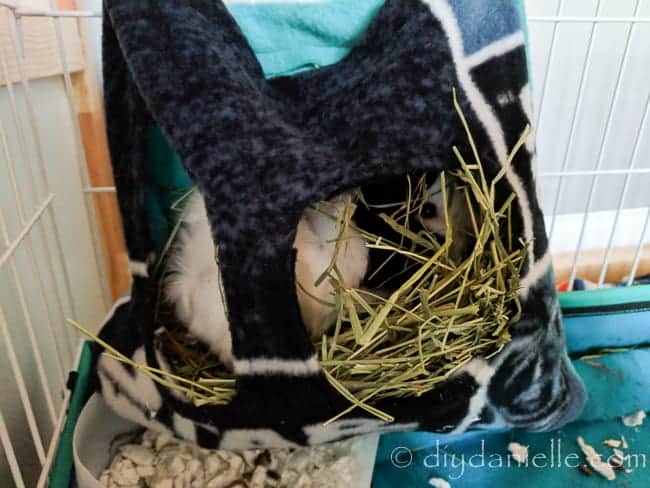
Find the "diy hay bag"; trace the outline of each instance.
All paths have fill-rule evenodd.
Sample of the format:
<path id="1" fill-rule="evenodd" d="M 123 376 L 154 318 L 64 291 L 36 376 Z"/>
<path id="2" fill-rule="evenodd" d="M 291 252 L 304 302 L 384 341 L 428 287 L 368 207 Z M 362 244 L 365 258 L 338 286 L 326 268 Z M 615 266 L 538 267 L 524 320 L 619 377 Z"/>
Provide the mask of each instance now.
<path id="1" fill-rule="evenodd" d="M 585 401 L 585 390 L 567 359 L 542 213 L 537 199 L 533 169 L 534 145 L 528 140 L 496 185 L 497 206 L 515 192 L 511 226 L 513 237 L 529 244 L 521 278 L 521 316 L 508 328 L 513 340 L 490 360 L 475 359 L 438 387 L 419 396 L 377 400 L 374 406 L 393 415 L 395 422 L 381 421 L 358 407 L 339 420 L 323 424 L 350 405 L 326 380 L 300 316 L 294 280 L 294 236 L 303 208 L 368 182 L 422 172 L 452 169 L 458 163 L 450 148 L 470 156 L 467 136 L 454 107 L 453 89 L 470 126 L 487 180 L 496 179 L 530 119 L 528 73 L 519 13 L 515 2 L 387 0 L 345 58 L 323 68 L 268 80 L 234 19 L 221 1 L 106 1 L 104 21 L 104 68 L 107 123 L 116 184 L 133 272 L 132 294 L 115 305 L 99 337 L 133 362 L 166 371 L 170 365 L 155 334 L 154 304 L 148 291 L 155 287 L 157 252 L 146 209 L 146 181 L 151 178 L 146 139 L 152 127 L 158 126 L 204 197 L 219 259 L 232 337 L 237 394 L 228 404 L 196 406 L 176 391 L 107 354 L 100 355 L 96 372 L 103 397 L 117 413 L 144 426 L 167 431 L 205 447 L 240 448 L 322 443 L 374 431 L 421 430 L 458 433 L 470 428 L 556 429 L 577 416 Z"/>

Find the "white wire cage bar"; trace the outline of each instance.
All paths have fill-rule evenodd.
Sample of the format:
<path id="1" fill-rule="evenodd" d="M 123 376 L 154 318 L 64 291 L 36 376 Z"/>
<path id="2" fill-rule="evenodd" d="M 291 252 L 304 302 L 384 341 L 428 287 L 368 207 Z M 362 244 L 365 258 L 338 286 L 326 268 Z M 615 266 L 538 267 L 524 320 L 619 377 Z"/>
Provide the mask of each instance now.
<path id="1" fill-rule="evenodd" d="M 15 446 L 23 446 L 25 439 L 14 421 L 10 426 L 3 408 L 0 426 L 0 439 L 3 456 L 15 486 L 45 486 L 65 417 L 70 393 L 65 387 L 67 372 L 75 365 L 75 352 L 79 339 L 65 323 L 65 318 L 77 316 L 71 281 L 66 264 L 65 254 L 54 205 L 57 195 L 51 191 L 46 168 L 48 148 L 43 146 L 37 122 L 38 112 L 26 71 L 21 34 L 21 16 L 16 14 L 16 4 L 2 1 L 0 11 L 6 21 L 4 31 L 10 33 L 9 42 L 0 46 L 0 79 L 5 83 L 0 88 L 6 97 L 11 127 L 4 126 L 7 119 L 0 119 L 0 158 L 5 167 L 0 170 L 7 173 L 13 206 L 0 208 L 0 271 L 8 270 L 6 285 L 16 293 L 22 323 L 10 322 L 0 302 L 0 330 L 11 373 L 26 424 L 26 430 L 36 457 L 39 476 L 34 476 L 34 465 L 25 465 L 26 452 L 18 453 Z M 69 71 L 66 65 L 66 56 L 57 15 L 53 15 L 57 37 L 57 54 L 63 67 L 63 75 L 70 119 L 74 123 L 76 118 Z M 19 345 L 21 333 L 26 334 L 30 350 L 29 359 L 35 363 L 36 376 L 42 391 L 36 392 L 31 384 L 33 376 L 22 359 Z M 93 248 L 97 251 L 95 262 L 103 286 L 104 308 L 108 305 L 105 275 L 102 268 L 101 247 L 93 240 Z M 87 168 L 78 136 L 80 128 L 73 123 L 78 153 L 77 165 L 87 186 Z M 94 239 L 98 234 L 92 200 L 85 207 L 93 227 L 90 232 Z M 8 69 L 9 55 L 19 74 L 18 80 L 11 76 Z M 35 313 L 35 301 L 45 307 L 45 313 L 38 318 Z M 46 370 L 46 358 L 55 358 L 53 370 Z M 26 252 L 29 260 L 26 268 L 21 261 L 20 252 Z M 8 225 L 7 211 L 19 227 Z M 35 286 L 27 281 L 26 274 L 36 277 Z M 38 416 L 41 410 L 46 412 L 47 421 Z M 39 334 L 47 334 L 47 341 L 39 340 Z M 44 409 L 37 409 L 39 400 L 46 405 Z M 27 179 L 19 177 L 26 169 Z M 37 259 L 37 252 L 46 259 Z M 42 16 L 51 16 L 45 10 Z"/>
<path id="2" fill-rule="evenodd" d="M 595 171 L 601 170 L 605 146 L 610 142 L 610 133 L 612 124 L 614 109 L 618 104 L 618 101 L 621 95 L 621 82 L 629 61 L 629 49 L 636 24 L 631 24 L 628 29 L 626 36 L 623 56 L 618 67 L 615 88 L 613 98 L 609 105 L 604 133 L 600 141 L 595 167 Z M 588 197 L 584 209 L 578 241 L 575 252 L 575 255 L 569 282 L 570 287 L 576 279 L 577 267 L 582 249 L 584 236 L 588 218 L 592 208 L 599 175 L 595 174 L 591 178 Z M 634 11 L 635 17 L 638 13 L 641 6 L 641 0 L 636 0 Z M 608 263 L 604 260 L 600 274 L 603 274 Z M 628 167 L 633 168 L 634 162 L 634 153 Z M 639 141 L 641 136 L 641 127 L 637 135 L 637 141 Z M 614 233 L 615 225 L 611 232 Z"/>
<path id="3" fill-rule="evenodd" d="M 0 330 L 27 423 L 26 433 L 30 438 L 40 466 L 40 474 L 35 481 L 26 476 L 12 435 L 14 430 L 0 409 L 0 443 L 15 487 L 46 486 L 71 393 L 65 389 L 66 373 L 75 364 L 78 338 L 62 325 L 66 317 L 76 316 L 72 279 L 66 269 L 65 251 L 54 208 L 57 194 L 50 189 L 47 170 L 48 154 L 37 125 L 38 109 L 23 59 L 22 20 L 32 18 L 52 18 L 56 35 L 56 52 L 63 67 L 61 78 L 72 127 L 75 150 L 74 158 L 81 182 L 78 191 L 82 194 L 95 256 L 93 263 L 100 277 L 105 311 L 110 301 L 93 198 L 115 192 L 114 186 L 93 186 L 89 177 L 75 106 L 73 87 L 61 22 L 68 18 L 79 25 L 101 18 L 101 12 L 92 10 L 58 10 L 54 1 L 46 9 L 24 8 L 18 0 L 0 0 L 0 13 L 6 13 L 11 50 L 15 55 L 20 77 L 13 83 L 7 69 L 8 49 L 0 48 L 0 74 L 5 81 L 0 91 L 6 90 L 10 104 L 15 141 L 8 141 L 8 131 L 0 118 L 0 157 L 6 165 L 10 181 L 12 207 L 0 211 L 0 270 L 8 270 L 12 286 L 17 292 L 22 324 L 10 323 L 0 303 Z M 602 235 L 603 256 L 598 275 L 598 286 L 603 286 L 633 179 L 650 175 L 650 166 L 644 165 L 643 148 L 647 143 L 650 93 L 642 109 L 643 116 L 634 129 L 634 141 L 630 156 L 623 167 L 612 168 L 605 163 L 614 113 L 624 94 L 622 82 L 630 63 L 630 50 L 639 29 L 650 27 L 650 16 L 640 15 L 643 1 L 635 0 L 632 15 L 603 16 L 603 0 L 597 0 L 594 15 L 576 16 L 564 13 L 569 2 L 559 0 L 552 15 L 532 15 L 527 18 L 530 25 L 551 25 L 551 35 L 545 42 L 549 46 L 547 58 L 540 61 L 543 66 L 535 125 L 539 127 L 544 124 L 551 81 L 560 75 L 556 71 L 561 25 L 586 25 L 587 48 L 580 62 L 575 106 L 568 115 L 569 123 L 568 137 L 559 169 L 546 163 L 540 150 L 540 181 L 557 180 L 557 187 L 546 210 L 549 233 L 553 239 L 558 219 L 562 217 L 561 202 L 569 180 L 577 179 L 589 189 L 577 222 L 578 238 L 574 248 L 569 280 L 571 285 L 577 277 L 590 217 L 603 179 L 620 177 L 625 179 L 611 211 L 614 217 L 609 232 Z M 618 62 L 614 88 L 608 104 L 603 133 L 599 136 L 597 156 L 592 168 L 572 168 L 571 155 L 575 149 L 579 121 L 585 110 L 585 90 L 589 83 L 601 26 L 620 25 L 627 29 L 623 34 L 625 46 Z M 36 378 L 44 400 L 49 428 L 45 429 L 35 413 L 32 397 L 36 389 L 28 384 L 14 342 L 18 327 L 24 327 L 36 365 Z M 650 240 L 650 194 L 646 194 L 639 237 L 629 260 L 627 282 L 632 284 L 644 259 L 645 246 Z M 36 287 L 26 287 L 18 267 L 18 253 L 26 253 L 28 266 L 36 278 Z M 47 309 L 47 319 L 43 324 L 34 322 L 30 305 L 32 301 L 42 302 Z M 30 176 L 25 183 L 16 176 L 17 159 L 29 162 Z M 19 114 L 17 89 L 27 109 L 28 134 Z M 37 325 L 47 332 L 50 348 L 45 351 L 37 339 Z M 46 283 L 62 283 L 55 290 L 53 301 L 47 298 Z M 45 359 L 48 355 L 55 358 L 56 372 L 46 371 Z M 7 225 L 7 212 L 12 212 L 19 225 L 17 229 Z M 39 252 L 46 256 L 47 266 L 40 266 L 35 255 Z"/>

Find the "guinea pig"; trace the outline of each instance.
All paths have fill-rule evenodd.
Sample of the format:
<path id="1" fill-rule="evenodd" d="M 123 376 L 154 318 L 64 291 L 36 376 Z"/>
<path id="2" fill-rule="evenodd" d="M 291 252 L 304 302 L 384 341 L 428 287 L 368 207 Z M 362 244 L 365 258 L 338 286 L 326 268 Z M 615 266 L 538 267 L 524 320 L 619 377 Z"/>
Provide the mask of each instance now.
<path id="1" fill-rule="evenodd" d="M 469 247 L 470 225 L 469 214 L 466 200 L 463 191 L 458 188 L 457 182 L 453 177 L 447 176 L 446 181 L 447 209 L 448 217 L 452 224 L 452 244 L 450 248 L 450 254 L 453 259 L 461 259 Z M 434 234 L 440 242 L 445 240 L 448 225 L 444 211 L 445 207 L 444 196 L 442 189 L 442 179 L 438 176 L 431 185 L 427 187 L 425 195 L 426 200 L 420 208 L 418 218 L 424 229 Z"/>
<path id="2" fill-rule="evenodd" d="M 341 219 L 346 208 L 351 200 L 350 194 L 343 194 L 331 200 L 320 203 L 313 208 L 307 208 L 299 222 L 294 245 L 297 251 L 296 265 L 295 270 L 297 285 L 298 300 L 303 321 L 312 338 L 318 338 L 326 331 L 329 325 L 328 319 L 333 309 L 334 288 L 331 279 L 325 278 L 316 286 L 316 281 L 329 266 L 336 253 L 336 268 L 340 274 L 339 278 L 347 287 L 358 288 L 365 275 L 368 265 L 368 250 L 363 239 L 353 224 L 345 227 L 342 232 Z M 322 301 L 331 302 L 331 306 L 325 305 Z M 336 249 L 337 239 L 339 244 L 338 253 Z"/>
<path id="3" fill-rule="evenodd" d="M 190 333 L 209 347 L 225 366 L 233 369 L 232 344 L 216 251 L 203 198 L 198 191 L 193 191 L 188 198 L 184 208 L 179 229 L 175 237 L 167 264 L 167 278 L 165 284 L 166 299 L 174 306 L 177 318 L 185 325 Z"/>
<path id="4" fill-rule="evenodd" d="M 168 277 L 165 284 L 166 299 L 173 304 L 177 317 L 187 328 L 190 333 L 209 347 L 225 366 L 231 369 L 233 364 L 232 345 L 217 256 L 217 249 L 214 243 L 203 197 L 196 189 L 188 198 L 167 266 Z M 319 337 L 328 327 L 328 320 L 334 305 L 333 286 L 330 279 L 322 279 L 317 286 L 316 282 L 332 262 L 336 248 L 336 240 L 341 240 L 335 262 L 345 286 L 358 287 L 364 277 L 368 263 L 368 251 L 362 238 L 352 225 L 341 233 L 341 217 L 351 198 L 348 193 L 305 210 L 297 228 L 294 244 L 297 254 L 295 267 L 296 291 L 302 318 L 308 332 L 312 338 Z"/>
<path id="5" fill-rule="evenodd" d="M 358 227 L 387 241 L 425 254 L 430 251 L 406 238 L 381 218 L 382 214 L 389 215 L 400 213 L 399 223 L 406 226 L 414 233 L 432 233 L 440 244 L 445 240 L 448 225 L 445 215 L 445 209 L 440 172 L 413 175 L 410 180 L 403 176 L 397 176 L 376 181 L 361 187 L 363 198 L 355 213 L 355 220 Z M 384 295 L 393 291 L 406 281 L 414 270 L 415 263 L 410 259 L 389 250 L 371 248 L 369 254 L 369 262 L 367 275 L 364 281 L 364 286 Z M 461 259 L 468 248 L 470 240 L 468 209 L 463 192 L 452 177 L 446 176 L 447 214 L 452 226 L 452 243 L 450 247 L 450 256 L 454 259 Z M 418 201 L 418 205 L 412 205 L 408 218 L 401 210 L 404 206 L 404 202 L 410 198 L 414 201 Z M 417 189 L 418 182 L 424 176 L 424 187 Z"/>

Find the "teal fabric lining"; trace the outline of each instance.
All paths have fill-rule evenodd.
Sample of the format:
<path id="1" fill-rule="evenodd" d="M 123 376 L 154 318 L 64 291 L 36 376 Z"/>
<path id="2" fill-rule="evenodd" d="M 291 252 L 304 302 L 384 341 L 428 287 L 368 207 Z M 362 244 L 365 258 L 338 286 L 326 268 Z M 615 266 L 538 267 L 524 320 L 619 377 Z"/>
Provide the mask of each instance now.
<path id="1" fill-rule="evenodd" d="M 291 3 L 231 3 L 228 7 L 257 56 L 267 77 L 272 77 L 291 74 L 316 67 L 329 65 L 340 61 L 348 52 L 358 38 L 365 31 L 379 9 L 384 4 L 384 0 L 329 0 L 324 2 Z"/>
<path id="2" fill-rule="evenodd" d="M 593 290 L 575 291 L 559 293 L 559 297 L 560 303 L 563 309 L 593 307 L 637 303 L 650 302 L 650 286 L 646 285 L 637 285 L 639 286 L 621 287 L 614 287 L 610 288 Z"/>
<path id="3" fill-rule="evenodd" d="M 594 422 L 576 422 L 559 431 L 551 433 L 530 433 L 514 431 L 495 433 L 488 435 L 478 433 L 466 436 L 462 440 L 450 438 L 421 438 L 418 445 L 411 444 L 408 437 L 393 434 L 382 436 L 379 449 L 388 456 L 393 452 L 401 452 L 401 459 L 409 459 L 404 447 L 412 449 L 413 456 L 411 465 L 404 468 L 397 468 L 386 458 L 375 466 L 372 484 L 373 488 L 414 488 L 432 486 L 427 482 L 433 477 L 440 477 L 449 481 L 452 488 L 471 488 L 519 486 L 529 488 L 556 488 L 642 487 L 647 486 L 650 478 L 650 421 L 637 428 L 626 428 L 618 418 Z M 624 435 L 629 446 L 626 452 L 632 456 L 626 462 L 632 472 L 616 472 L 616 482 L 608 481 L 596 473 L 586 477 L 576 466 L 585 463 L 585 459 L 577 443 L 577 436 L 581 436 L 606 460 L 613 452 L 611 448 L 602 445 L 602 441 L 609 438 L 618 439 Z M 516 442 L 529 447 L 529 459 L 527 465 L 520 466 L 512 458 L 507 466 L 509 442 Z"/>
<path id="4" fill-rule="evenodd" d="M 576 317 L 568 317 L 563 320 L 566 343 L 569 354 L 573 356 L 590 351 L 606 348 L 621 348 L 634 347 L 638 345 L 650 345 L 650 311 L 620 314 L 588 315 Z"/>
<path id="5" fill-rule="evenodd" d="M 169 145 L 161 131 L 156 127 L 152 127 L 147 131 L 146 138 L 148 158 L 145 169 L 146 173 L 145 184 L 145 199 L 150 230 L 156 249 L 156 255 L 160 254 L 177 219 L 177 213 L 174 209 L 174 204 L 194 185 L 178 156 Z"/>
<path id="6" fill-rule="evenodd" d="M 626 287 L 617 287 L 605 289 L 559 293 L 560 304 L 565 315 L 563 321 L 568 352 L 573 355 L 597 349 L 608 348 L 624 348 L 650 344 L 650 286 L 646 285 Z"/>

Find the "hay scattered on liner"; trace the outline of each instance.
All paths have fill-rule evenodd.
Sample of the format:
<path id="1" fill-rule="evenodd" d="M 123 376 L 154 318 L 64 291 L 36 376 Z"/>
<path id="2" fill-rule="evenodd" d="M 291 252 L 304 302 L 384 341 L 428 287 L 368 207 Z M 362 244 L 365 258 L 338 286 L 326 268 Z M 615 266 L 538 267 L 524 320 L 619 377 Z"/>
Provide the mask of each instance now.
<path id="1" fill-rule="evenodd" d="M 74 320 L 68 318 L 67 322 L 83 334 L 97 343 L 105 349 L 104 354 L 111 358 L 129 365 L 137 371 L 145 375 L 154 381 L 172 390 L 178 391 L 184 394 L 198 406 L 207 404 L 220 405 L 229 403 L 236 394 L 235 378 L 224 367 L 215 360 L 210 361 L 214 368 L 214 374 L 207 372 L 201 372 L 200 367 L 195 367 L 189 356 L 194 356 L 196 351 L 191 347 L 194 341 L 188 341 L 188 356 L 177 356 L 175 362 L 171 365 L 173 371 L 167 371 L 134 361 L 122 353 Z M 187 368 L 193 368 L 190 374 Z"/>
<path id="2" fill-rule="evenodd" d="M 399 244 L 357 229 L 371 247 L 401 255 L 407 259 L 413 274 L 387 297 L 365 290 L 346 287 L 340 280 L 335 257 L 320 279 L 331 279 L 335 289 L 335 325 L 315 344 L 325 376 L 333 387 L 350 402 L 350 406 L 327 422 L 332 422 L 356 408 L 361 408 L 385 421 L 395 420 L 390 414 L 372 406 L 379 399 L 423 395 L 477 356 L 488 358 L 499 352 L 510 340 L 508 325 L 519 318 L 520 306 L 517 294 L 521 269 L 529 243 L 512 240 L 510 229 L 511 209 L 515 195 L 510 195 L 499 209 L 495 207 L 495 184 L 505 176 L 506 169 L 528 135 L 527 128 L 501 171 L 488 185 L 467 123 L 455 98 L 456 111 L 464 125 L 473 154 L 473 163 L 468 163 L 457 147 L 452 148 L 460 168 L 441 176 L 444 201 L 447 202 L 445 179 L 455 178 L 457 191 L 461 191 L 466 199 L 471 225 L 471 249 L 459 260 L 453 252 L 452 225 L 445 205 L 447 228 L 444 242 L 438 242 L 433 234 L 422 231 L 416 234 L 409 229 L 409 220 L 416 218 L 425 199 L 425 181 L 410 182 L 413 189 L 407 201 L 397 210 L 381 218 L 405 238 Z M 158 325 L 165 325 L 165 330 L 160 337 L 168 356 L 173 357 L 171 373 L 136 364 L 102 341 L 98 341 L 112 357 L 131 365 L 165 386 L 181 391 L 199 405 L 228 403 L 237 392 L 234 378 L 205 347 L 189 337 L 183 326 L 174 321 L 172 313 L 157 310 Z M 350 224 L 355 205 L 351 203 L 341 217 L 341 236 Z M 337 250 L 346 243 L 341 238 L 337 243 Z M 78 324 L 73 324 L 86 334 L 92 336 Z"/>

